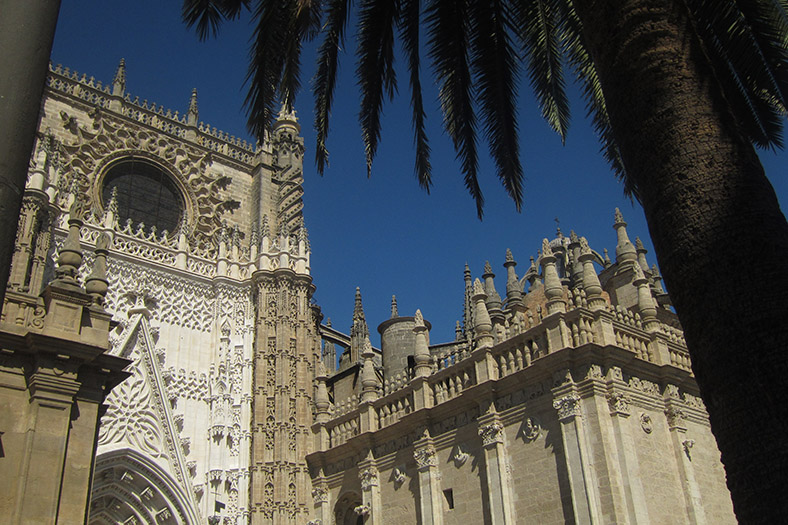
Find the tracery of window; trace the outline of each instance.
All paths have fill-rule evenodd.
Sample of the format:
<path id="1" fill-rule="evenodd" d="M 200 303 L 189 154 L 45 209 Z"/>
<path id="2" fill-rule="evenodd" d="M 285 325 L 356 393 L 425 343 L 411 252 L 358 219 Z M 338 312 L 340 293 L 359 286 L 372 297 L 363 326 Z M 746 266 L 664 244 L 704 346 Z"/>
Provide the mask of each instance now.
<path id="1" fill-rule="evenodd" d="M 116 201 L 118 206 L 118 217 L 120 224 L 125 224 L 129 218 L 135 226 L 143 222 L 147 230 L 154 225 L 160 234 L 164 229 L 171 233 L 175 231 L 180 223 L 184 208 L 184 202 L 180 191 L 175 183 L 165 171 L 151 162 L 132 157 L 113 164 L 105 174 L 102 190 L 102 200 L 105 206 L 109 203 L 113 189 L 117 189 Z"/>

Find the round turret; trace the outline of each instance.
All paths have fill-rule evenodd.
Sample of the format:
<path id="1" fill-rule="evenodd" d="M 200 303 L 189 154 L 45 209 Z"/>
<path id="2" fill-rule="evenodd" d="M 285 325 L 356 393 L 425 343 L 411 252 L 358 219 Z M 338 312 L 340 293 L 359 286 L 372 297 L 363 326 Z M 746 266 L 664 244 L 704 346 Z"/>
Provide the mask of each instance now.
<path id="1" fill-rule="evenodd" d="M 395 316 L 381 323 L 377 329 L 381 336 L 381 347 L 385 379 L 391 378 L 413 366 L 413 358 L 415 349 L 416 337 L 413 330 L 415 325 L 415 316 Z M 431 329 L 431 324 L 425 320 L 424 322 L 428 330 Z M 429 331 L 427 331 L 427 341 L 429 345 Z"/>

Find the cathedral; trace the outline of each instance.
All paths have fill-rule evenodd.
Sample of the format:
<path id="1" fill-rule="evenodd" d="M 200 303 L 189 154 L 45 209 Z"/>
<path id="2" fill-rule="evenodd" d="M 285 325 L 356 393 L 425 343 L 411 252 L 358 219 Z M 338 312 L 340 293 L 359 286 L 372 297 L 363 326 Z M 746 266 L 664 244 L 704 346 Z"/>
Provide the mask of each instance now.
<path id="1" fill-rule="evenodd" d="M 14 523 L 359 525 L 368 524 L 736 523 L 720 457 L 691 368 L 679 321 L 640 241 L 631 242 L 622 213 L 611 213 L 615 253 L 593 250 L 583 236 L 557 232 L 535 247 L 524 271 L 507 250 L 498 284 L 489 262 L 480 276 L 457 273 L 466 303 L 453 341 L 430 341 L 430 323 L 419 311 L 400 314 L 393 296 L 390 317 L 379 322 L 380 348 L 372 346 L 360 290 L 356 289 L 353 322 L 347 335 L 330 324 L 313 300 L 309 241 L 303 218 L 303 141 L 296 116 L 282 111 L 264 143 L 250 144 L 200 122 L 196 91 L 184 114 L 143 101 L 126 92 L 123 60 L 108 85 L 60 66 L 50 67 L 0 326 L 0 466 L 0 508 Z"/>

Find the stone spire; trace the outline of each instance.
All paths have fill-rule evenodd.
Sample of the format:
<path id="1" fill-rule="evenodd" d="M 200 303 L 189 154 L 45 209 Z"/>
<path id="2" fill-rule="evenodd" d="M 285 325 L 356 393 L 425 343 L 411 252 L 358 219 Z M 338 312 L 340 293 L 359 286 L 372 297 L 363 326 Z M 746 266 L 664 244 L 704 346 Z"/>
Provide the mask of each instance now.
<path id="1" fill-rule="evenodd" d="M 361 356 L 363 360 L 363 364 L 360 376 L 362 389 L 361 402 L 370 402 L 379 398 L 379 392 L 381 384 L 376 372 L 373 359 L 375 355 L 370 342 L 367 340 L 362 351 Z"/>
<path id="2" fill-rule="evenodd" d="M 659 294 L 663 294 L 665 293 L 664 289 L 661 284 L 662 278 L 660 274 L 656 264 L 653 264 L 651 270 L 654 287 L 655 292 Z"/>
<path id="3" fill-rule="evenodd" d="M 658 330 L 659 324 L 656 315 L 656 305 L 650 290 L 649 282 L 640 266 L 641 265 L 635 265 L 635 278 L 632 284 L 637 287 L 638 295 L 638 308 L 644 329 L 650 332 Z"/>
<path id="4" fill-rule="evenodd" d="M 595 269 L 593 265 L 594 256 L 585 237 L 581 237 L 579 241 L 580 250 L 580 254 L 578 258 L 579 263 L 582 267 L 582 281 L 583 287 L 586 293 L 588 307 L 592 310 L 597 310 L 604 309 L 605 305 L 605 301 L 602 295 L 602 288 Z"/>
<path id="5" fill-rule="evenodd" d="M 191 93 L 187 115 L 187 125 L 192 126 L 197 126 L 199 117 L 197 97 L 197 90 L 198 89 L 194 88 Z"/>
<path id="6" fill-rule="evenodd" d="M 521 304 L 522 292 L 520 288 L 518 278 L 515 272 L 515 268 L 517 264 L 513 257 L 511 250 L 507 248 L 506 252 L 505 261 L 503 265 L 506 269 L 507 275 L 506 291 L 507 305 L 510 309 L 515 304 Z"/>
<path id="7" fill-rule="evenodd" d="M 60 249 L 55 272 L 57 282 L 79 288 L 76 278 L 78 270 L 82 263 L 83 257 L 80 242 L 80 230 L 83 224 L 82 218 L 82 206 L 78 198 L 75 198 L 70 208 L 68 221 L 69 229 L 67 236 Z"/>
<path id="8" fill-rule="evenodd" d="M 106 262 L 109 248 L 110 238 L 106 232 L 102 232 L 97 239 L 94 252 L 95 258 L 93 269 L 90 275 L 86 278 L 85 285 L 86 292 L 90 295 L 95 305 L 102 309 L 104 304 L 108 289 L 108 281 L 106 272 L 107 266 Z"/>
<path id="9" fill-rule="evenodd" d="M 493 346 L 494 340 L 492 333 L 492 323 L 486 305 L 487 296 L 479 279 L 475 279 L 473 287 L 473 294 L 472 299 L 474 306 L 474 330 L 476 338 L 476 348 Z"/>
<path id="10" fill-rule="evenodd" d="M 414 317 L 414 326 L 413 331 L 415 335 L 415 340 L 414 359 L 415 367 L 414 371 L 415 377 L 425 377 L 431 374 L 431 359 L 427 339 L 427 328 L 420 310 L 417 310 Z"/>
<path id="11" fill-rule="evenodd" d="M 334 343 L 328 340 L 325 340 L 323 348 L 323 360 L 324 368 L 329 372 L 334 372 L 336 369 L 336 348 Z M 329 329 L 332 327 L 331 320 L 329 317 L 326 321 L 326 325 Z"/>
<path id="12" fill-rule="evenodd" d="M 650 271 L 650 269 L 646 257 L 647 250 L 644 246 L 642 242 L 639 237 L 636 237 L 635 248 L 636 246 L 637 259 L 640 266 L 644 273 Z"/>
<path id="13" fill-rule="evenodd" d="M 398 317 L 398 313 L 397 300 L 395 295 L 392 295 L 391 304 L 391 318 L 395 318 Z"/>
<path id="14" fill-rule="evenodd" d="M 125 95 L 126 81 L 126 70 L 125 59 L 121 58 L 113 79 L 112 94 L 113 96 L 122 97 Z"/>
<path id="15" fill-rule="evenodd" d="M 117 188 L 117 186 L 112 187 L 109 201 L 106 205 L 102 222 L 105 228 L 113 229 L 116 224 L 118 219 Z"/>
<path id="16" fill-rule="evenodd" d="M 486 305 L 489 313 L 493 317 L 498 317 L 502 316 L 501 310 L 502 304 L 500 296 L 495 288 L 494 279 L 495 275 L 492 271 L 489 261 L 485 261 L 484 272 L 482 276 L 484 280 L 484 288 L 487 295 Z"/>
<path id="17" fill-rule="evenodd" d="M 473 319 L 473 308 L 474 308 L 472 300 L 473 290 L 473 286 L 470 269 L 466 261 L 464 269 L 464 284 L 465 290 L 464 299 L 463 322 L 463 326 L 465 333 L 466 339 L 471 340 L 473 339 L 473 327 L 474 323 Z"/>
<path id="18" fill-rule="evenodd" d="M 369 340 L 369 330 L 365 319 L 360 288 L 356 287 L 354 308 L 353 320 L 350 332 L 351 346 L 351 363 L 355 363 L 359 360 L 361 351 Z"/>
<path id="19" fill-rule="evenodd" d="M 570 242 L 568 246 L 569 252 L 569 265 L 570 287 L 574 289 L 582 285 L 584 272 L 583 265 L 579 260 L 579 258 L 581 251 L 579 239 L 574 230 L 570 230 Z"/>
<path id="20" fill-rule="evenodd" d="M 455 341 L 461 341 L 463 338 L 463 333 L 461 325 L 459 320 L 456 321 L 455 330 Z"/>
<path id="21" fill-rule="evenodd" d="M 545 295 L 547 299 L 547 305 L 548 315 L 557 312 L 566 312 L 566 304 L 563 297 L 564 293 L 563 289 L 556 267 L 557 260 L 552 251 L 548 239 L 543 239 L 541 263 L 543 270 L 545 291 Z"/>
<path id="22" fill-rule="evenodd" d="M 637 261 L 637 254 L 635 249 L 628 237 L 626 228 L 627 224 L 624 220 L 623 216 L 618 208 L 615 208 L 615 222 L 613 226 L 617 233 L 616 262 L 621 265 Z"/>

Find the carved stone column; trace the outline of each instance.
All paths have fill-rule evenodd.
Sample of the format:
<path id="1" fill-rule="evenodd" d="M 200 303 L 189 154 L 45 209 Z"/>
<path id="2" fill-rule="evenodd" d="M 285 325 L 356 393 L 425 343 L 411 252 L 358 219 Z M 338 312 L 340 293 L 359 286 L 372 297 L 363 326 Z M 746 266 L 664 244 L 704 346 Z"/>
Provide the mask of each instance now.
<path id="1" fill-rule="evenodd" d="M 666 408 L 665 412 L 676 460 L 687 512 L 690 523 L 697 525 L 705 525 L 707 521 L 699 487 L 694 472 L 694 467 L 692 463 L 692 449 L 695 441 L 686 436 L 687 427 L 685 421 L 685 414 L 681 406 L 669 397 L 666 401 Z"/>
<path id="2" fill-rule="evenodd" d="M 425 525 L 442 525 L 443 517 L 438 462 L 436 451 L 429 436 L 416 442 L 414 450 L 414 458 L 417 464 L 419 488 L 419 496 L 421 523 Z"/>
<path id="3" fill-rule="evenodd" d="M 324 479 L 320 476 L 315 478 L 313 485 L 312 494 L 314 505 L 314 511 L 315 519 L 308 523 L 321 523 L 326 524 L 331 523 L 330 494 L 328 487 Z"/>
<path id="4" fill-rule="evenodd" d="M 478 432 L 481 439 L 484 452 L 486 481 L 488 487 L 487 496 L 491 517 L 491 523 L 496 524 L 514 524 L 515 520 L 511 492 L 510 475 L 507 468 L 507 456 L 504 441 L 504 427 L 497 416 L 493 413 L 493 417 L 480 418 Z"/>
<path id="5" fill-rule="evenodd" d="M 558 413 L 558 418 L 561 424 L 561 429 L 564 452 L 564 458 L 569 479 L 575 522 L 579 524 L 592 523 L 601 523 L 600 508 L 596 487 L 596 481 L 592 471 L 590 453 L 588 446 L 582 419 L 581 400 L 577 393 L 562 389 L 562 393 L 555 393 L 555 398 L 553 404 Z"/>
<path id="6" fill-rule="evenodd" d="M 374 460 L 365 460 L 360 465 L 360 472 L 359 476 L 361 484 L 362 494 L 362 505 L 367 508 L 369 513 L 364 525 L 382 525 L 383 521 L 379 479 L 379 474 L 378 470 L 374 464 Z"/>
<path id="7" fill-rule="evenodd" d="M 649 523 L 648 511 L 641 481 L 638 458 L 630 428 L 630 398 L 622 392 L 614 392 L 607 397 L 609 404 L 621 478 L 621 483 L 628 516 L 632 523 Z"/>

